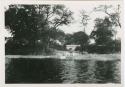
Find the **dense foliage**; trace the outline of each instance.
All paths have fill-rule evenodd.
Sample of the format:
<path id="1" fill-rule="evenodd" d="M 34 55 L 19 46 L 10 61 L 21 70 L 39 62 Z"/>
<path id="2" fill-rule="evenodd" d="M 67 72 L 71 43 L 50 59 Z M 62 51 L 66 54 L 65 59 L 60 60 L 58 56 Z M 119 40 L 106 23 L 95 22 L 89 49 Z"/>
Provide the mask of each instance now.
<path id="1" fill-rule="evenodd" d="M 93 37 L 96 43 L 94 45 L 90 45 L 89 48 L 88 46 L 89 52 L 102 53 L 109 53 L 113 52 L 111 53 L 115 52 L 120 51 L 120 42 L 117 40 L 113 40 L 114 32 L 115 32 L 112 28 L 112 24 L 110 20 L 108 20 L 110 19 L 106 17 L 105 19 L 96 19 L 95 22 L 95 30 L 93 31 L 92 32 L 90 36 L 92 39 Z"/>
<path id="2" fill-rule="evenodd" d="M 61 38 L 61 34 L 63 36 L 64 33 L 57 28 L 62 25 L 67 25 L 71 22 L 72 18 L 72 12 L 65 7 L 66 6 L 60 5 L 10 5 L 8 10 L 5 13 L 5 26 L 11 31 L 13 38 L 11 42 L 13 42 L 13 46 L 12 44 L 8 42 L 6 45 L 6 50 L 10 49 L 15 50 L 20 50 L 25 51 L 23 48 L 30 50 L 32 50 L 36 53 L 40 52 L 42 53 L 48 51 L 50 47 L 50 43 L 52 43 L 57 39 Z M 27 52 L 30 53 L 34 53 L 32 52 Z M 8 45 L 11 44 L 11 46 Z M 7 48 L 10 47 L 12 48 Z M 60 37 L 59 35 L 60 33 Z"/>

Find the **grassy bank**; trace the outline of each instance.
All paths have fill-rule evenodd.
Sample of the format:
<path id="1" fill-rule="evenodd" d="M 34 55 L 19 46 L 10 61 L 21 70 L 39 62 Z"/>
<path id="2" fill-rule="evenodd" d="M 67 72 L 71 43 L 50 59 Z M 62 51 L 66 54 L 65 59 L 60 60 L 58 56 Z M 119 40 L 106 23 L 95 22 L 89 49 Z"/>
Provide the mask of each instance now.
<path id="1" fill-rule="evenodd" d="M 121 56 L 120 54 L 85 54 L 81 55 L 76 55 L 72 56 L 58 55 L 51 55 L 47 56 L 39 55 L 7 55 L 4 57 L 9 58 L 36 58 L 40 59 L 47 58 L 51 58 L 64 59 L 78 59 L 82 60 L 80 59 L 85 60 L 120 60 Z"/>

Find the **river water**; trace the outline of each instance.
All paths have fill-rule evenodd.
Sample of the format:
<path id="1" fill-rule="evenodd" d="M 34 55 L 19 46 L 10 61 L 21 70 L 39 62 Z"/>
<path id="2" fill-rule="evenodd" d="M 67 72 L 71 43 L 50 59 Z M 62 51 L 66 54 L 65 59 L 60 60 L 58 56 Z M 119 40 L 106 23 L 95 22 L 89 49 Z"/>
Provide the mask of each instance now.
<path id="1" fill-rule="evenodd" d="M 115 60 L 113 61 L 105 61 L 87 60 L 81 60 L 63 59 L 53 59 L 55 58 L 47 59 L 34 59 L 20 58 L 18 59 L 11 59 L 11 61 L 7 64 L 6 65 L 6 70 L 5 75 L 6 83 L 44 83 L 120 83 L 120 61 Z M 9 58 L 8 60 L 10 60 Z"/>

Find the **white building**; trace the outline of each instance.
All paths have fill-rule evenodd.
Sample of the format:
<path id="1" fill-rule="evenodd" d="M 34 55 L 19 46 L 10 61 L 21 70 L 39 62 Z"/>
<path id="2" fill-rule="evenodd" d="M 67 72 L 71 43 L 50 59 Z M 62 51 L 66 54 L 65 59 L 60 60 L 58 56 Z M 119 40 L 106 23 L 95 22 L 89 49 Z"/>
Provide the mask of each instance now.
<path id="1" fill-rule="evenodd" d="M 73 51 L 77 48 L 75 47 L 80 47 L 80 45 L 66 45 L 66 49 L 69 50 Z"/>

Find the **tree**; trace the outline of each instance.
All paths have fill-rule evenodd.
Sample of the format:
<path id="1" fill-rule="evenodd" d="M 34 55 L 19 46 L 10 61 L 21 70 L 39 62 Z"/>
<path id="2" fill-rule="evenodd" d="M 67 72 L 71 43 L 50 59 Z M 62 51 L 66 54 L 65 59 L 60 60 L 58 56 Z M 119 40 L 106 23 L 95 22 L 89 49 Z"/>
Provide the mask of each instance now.
<path id="1" fill-rule="evenodd" d="M 108 18 L 103 19 L 105 20 L 101 19 L 96 19 L 95 21 L 96 23 L 95 24 L 96 30 L 91 33 L 91 37 L 92 35 L 95 40 L 96 42 L 96 44 L 101 45 L 107 45 L 105 44 L 112 40 L 113 33 L 112 30 L 111 23 Z"/>
<path id="2" fill-rule="evenodd" d="M 44 24 L 48 24 L 49 25 L 48 30 L 48 38 L 46 39 L 49 47 L 50 38 L 51 39 L 56 39 L 55 36 L 56 38 L 57 34 L 53 34 L 54 32 L 58 32 L 58 27 L 63 25 L 67 25 L 67 24 L 71 23 L 72 18 L 73 20 L 72 16 L 72 12 L 66 8 L 65 7 L 64 5 L 46 5 L 42 6 L 44 5 L 39 5 L 39 10 L 41 13 L 42 14 L 46 15 L 45 16 L 45 20 Z"/>
<path id="3" fill-rule="evenodd" d="M 74 38 L 72 34 L 66 34 L 65 37 L 65 45 L 70 44 L 76 44 L 74 42 Z"/>
<path id="4" fill-rule="evenodd" d="M 82 9 L 81 16 L 81 24 L 82 24 L 84 28 L 84 33 L 85 31 L 85 29 L 88 23 L 88 20 L 90 20 L 89 15 L 83 10 Z"/>
<path id="5" fill-rule="evenodd" d="M 96 51 L 103 53 L 105 53 L 111 51 L 109 47 L 110 46 L 114 45 L 112 43 L 113 41 L 112 36 L 113 38 L 113 33 L 114 31 L 112 29 L 112 24 L 108 17 L 104 18 L 106 19 L 101 19 L 97 18 L 95 21 L 95 29 L 96 30 L 92 31 L 91 36 L 92 37 L 95 39 L 96 45 L 95 43 L 96 48 L 95 46 Z"/>
<path id="6" fill-rule="evenodd" d="M 114 7 L 111 5 L 101 5 L 97 7 L 94 8 L 94 11 L 99 11 L 103 12 L 108 15 L 110 20 L 111 20 L 112 24 L 116 25 L 114 26 L 119 26 L 121 29 L 120 17 L 120 13 L 121 13 L 120 9 L 120 5 L 118 4 L 116 8 L 113 9 L 116 9 L 112 12 L 110 12 L 110 8 L 111 9 Z"/>
<path id="7" fill-rule="evenodd" d="M 74 43 L 80 45 L 81 49 L 81 51 L 87 51 L 87 47 L 89 42 L 89 36 L 84 32 L 80 31 L 73 34 L 74 39 Z"/>
<path id="8" fill-rule="evenodd" d="M 89 42 L 89 37 L 85 32 L 81 31 L 77 32 L 76 32 L 72 34 L 66 34 L 65 41 L 65 45 L 70 44 L 70 45 L 73 44 L 80 45 L 80 47 L 79 51 L 87 51 L 87 47 Z"/>
<path id="9" fill-rule="evenodd" d="M 65 7 L 66 6 L 60 5 L 10 5 L 8 10 L 6 10 L 5 15 L 5 26 L 9 28 L 7 29 L 10 29 L 14 39 L 17 44 L 18 42 L 20 46 L 22 43 L 22 41 L 27 41 L 28 43 L 23 44 L 26 45 L 31 45 L 31 47 L 37 46 L 38 43 L 41 44 L 41 45 L 44 51 L 47 48 L 49 48 L 49 44 L 51 39 L 56 39 L 55 36 L 56 38 L 55 34 L 52 33 L 58 31 L 58 27 L 60 26 L 69 24 L 73 18 L 72 17 L 72 12 Z M 38 48 L 40 48 L 39 46 Z"/>
<path id="10" fill-rule="evenodd" d="M 121 12 L 120 9 L 120 5 L 118 4 L 114 9 L 112 5 L 101 5 L 97 7 L 93 10 L 98 11 L 99 11 L 103 12 L 107 15 L 109 19 L 112 24 L 112 30 L 114 26 L 114 31 L 113 29 L 115 37 L 115 42 L 117 42 L 117 36 L 116 38 L 117 32 L 117 28 L 116 27 L 122 28 L 121 27 L 120 16 Z M 110 10 L 113 9 L 113 10 L 111 13 Z M 118 44 L 114 45 L 117 46 L 117 45 Z"/>

